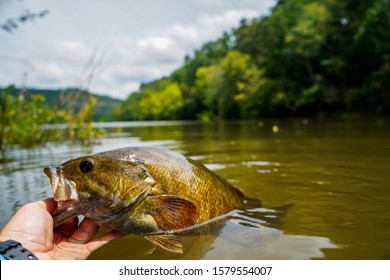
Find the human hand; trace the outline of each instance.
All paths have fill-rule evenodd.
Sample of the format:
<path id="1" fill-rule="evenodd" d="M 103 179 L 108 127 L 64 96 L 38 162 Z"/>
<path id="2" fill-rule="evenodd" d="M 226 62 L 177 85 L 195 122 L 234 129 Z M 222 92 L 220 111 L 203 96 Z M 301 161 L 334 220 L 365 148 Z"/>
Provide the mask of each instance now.
<path id="1" fill-rule="evenodd" d="M 17 241 L 36 255 L 38 259 L 85 259 L 94 251 L 113 240 L 121 236 L 121 234 L 115 231 L 111 231 L 96 239 L 92 240 L 98 231 L 99 227 L 86 217 L 77 228 L 76 222 L 74 227 L 67 227 L 65 231 L 63 226 L 53 229 L 53 219 L 51 213 L 57 208 L 57 204 L 52 197 L 48 199 L 27 204 L 17 211 L 0 233 L 0 243 L 9 239 Z"/>

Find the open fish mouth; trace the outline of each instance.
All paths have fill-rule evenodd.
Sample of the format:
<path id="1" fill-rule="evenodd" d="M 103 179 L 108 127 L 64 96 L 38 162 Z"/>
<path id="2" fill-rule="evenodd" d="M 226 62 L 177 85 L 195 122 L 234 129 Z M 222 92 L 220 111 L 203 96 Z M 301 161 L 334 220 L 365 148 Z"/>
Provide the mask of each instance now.
<path id="1" fill-rule="evenodd" d="M 65 178 L 60 168 L 61 167 L 44 167 L 44 173 L 49 177 L 50 181 L 53 191 L 53 196 L 55 201 L 57 201 L 57 209 L 50 214 L 53 216 L 54 222 L 54 228 L 77 216 L 80 214 L 80 210 L 77 204 L 78 198 L 74 182 Z"/>
<path id="2" fill-rule="evenodd" d="M 44 168 L 44 173 L 49 177 L 50 181 L 53 191 L 54 200 L 59 201 L 65 201 L 71 199 L 77 199 L 77 195 L 75 191 L 74 190 L 74 186 L 75 184 L 71 181 L 65 178 L 62 172 L 60 167 L 48 167 Z"/>

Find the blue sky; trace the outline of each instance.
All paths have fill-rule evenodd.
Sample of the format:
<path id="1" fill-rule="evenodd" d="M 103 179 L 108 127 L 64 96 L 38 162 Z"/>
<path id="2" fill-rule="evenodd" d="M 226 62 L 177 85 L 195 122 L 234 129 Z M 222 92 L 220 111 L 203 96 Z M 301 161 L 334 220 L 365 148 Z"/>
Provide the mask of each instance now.
<path id="1" fill-rule="evenodd" d="M 71 87 L 82 87 L 96 93 L 124 99 L 132 92 L 137 90 L 141 82 L 147 82 L 169 74 L 175 69 L 181 66 L 186 54 L 191 54 L 204 43 L 217 38 L 225 31 L 237 26 L 242 18 L 251 18 L 266 14 L 275 2 L 274 0 L 172 0 L 168 1 L 146 0 L 113 0 L 109 1 L 91 0 L 74 0 L 60 1 L 38 0 L 0 0 L 0 26 L 11 19 L 18 24 L 18 28 L 14 29 L 10 32 L 0 28 L 0 87 L 12 84 L 19 86 L 25 84 L 29 87 L 52 89 Z M 36 14 L 47 9 L 49 14 L 21 24 L 17 19 L 25 13 Z"/>

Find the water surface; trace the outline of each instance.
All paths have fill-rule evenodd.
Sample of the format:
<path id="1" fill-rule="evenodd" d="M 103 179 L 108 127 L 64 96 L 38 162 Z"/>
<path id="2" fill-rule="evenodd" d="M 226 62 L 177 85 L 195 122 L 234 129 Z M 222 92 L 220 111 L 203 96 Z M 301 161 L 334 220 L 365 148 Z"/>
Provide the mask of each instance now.
<path id="1" fill-rule="evenodd" d="M 182 256 L 166 252 L 138 236 L 126 236 L 115 241 L 93 253 L 90 259 L 317 259 L 390 259 L 390 158 L 390 140 L 389 119 L 370 119 L 353 120 L 271 120 L 209 123 L 205 124 L 193 122 L 155 122 L 98 124 L 106 127 L 108 135 L 98 143 L 87 147 L 65 143 L 47 143 L 43 148 L 15 149 L 1 153 L 0 166 L 0 186 L 2 190 L 0 201 L 0 228 L 22 204 L 51 196 L 50 184 L 42 169 L 48 165 L 57 165 L 70 158 L 91 153 L 134 145 L 149 145 L 166 147 L 184 154 L 203 163 L 226 179 L 249 196 L 261 199 L 263 206 L 249 211 L 237 211 L 230 213 L 230 218 L 216 231 L 206 235 L 191 234 L 182 238 L 185 252 Z"/>

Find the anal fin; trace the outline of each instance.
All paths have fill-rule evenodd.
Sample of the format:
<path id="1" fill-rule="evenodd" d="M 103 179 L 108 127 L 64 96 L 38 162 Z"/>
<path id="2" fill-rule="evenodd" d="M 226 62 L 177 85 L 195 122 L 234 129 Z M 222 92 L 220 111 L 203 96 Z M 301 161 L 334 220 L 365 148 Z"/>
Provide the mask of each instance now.
<path id="1" fill-rule="evenodd" d="M 144 236 L 145 238 L 146 239 L 154 244 L 159 246 L 166 250 L 176 253 L 178 253 L 182 254 L 183 252 L 182 244 L 180 240 L 177 236 L 173 235 L 164 234 L 162 235 L 148 235 Z"/>

